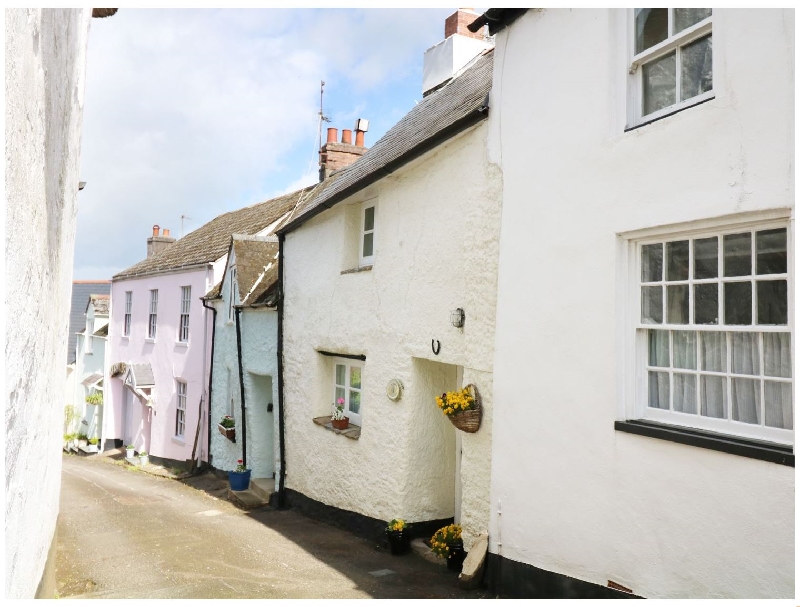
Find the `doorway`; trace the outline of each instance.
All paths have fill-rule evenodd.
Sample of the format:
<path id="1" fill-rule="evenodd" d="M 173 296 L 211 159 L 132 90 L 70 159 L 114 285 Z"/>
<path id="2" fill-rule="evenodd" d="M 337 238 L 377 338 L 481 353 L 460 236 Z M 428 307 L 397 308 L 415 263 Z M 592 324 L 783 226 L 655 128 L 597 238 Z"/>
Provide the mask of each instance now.
<path id="1" fill-rule="evenodd" d="M 271 376 L 248 372 L 248 378 L 251 389 L 247 399 L 247 453 L 248 465 L 252 470 L 253 479 L 266 478 L 273 478 L 275 466 L 274 445 L 273 381 Z"/>

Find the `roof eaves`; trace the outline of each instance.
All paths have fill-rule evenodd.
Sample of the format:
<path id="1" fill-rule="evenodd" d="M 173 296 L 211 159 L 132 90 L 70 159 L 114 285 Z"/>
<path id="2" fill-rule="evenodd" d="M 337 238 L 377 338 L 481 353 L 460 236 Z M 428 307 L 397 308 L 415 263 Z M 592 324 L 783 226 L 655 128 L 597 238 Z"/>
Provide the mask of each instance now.
<path id="1" fill-rule="evenodd" d="M 489 28 L 489 34 L 493 35 L 507 27 L 526 12 L 529 8 L 490 8 L 479 17 L 467 26 L 471 32 L 476 32 L 484 26 L 488 24 Z"/>

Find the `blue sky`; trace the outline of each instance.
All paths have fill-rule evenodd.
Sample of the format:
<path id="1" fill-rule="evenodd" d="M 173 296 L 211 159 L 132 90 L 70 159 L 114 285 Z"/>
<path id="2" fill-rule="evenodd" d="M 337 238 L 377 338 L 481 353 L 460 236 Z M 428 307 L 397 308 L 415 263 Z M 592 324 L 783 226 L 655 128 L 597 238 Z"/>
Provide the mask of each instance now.
<path id="1" fill-rule="evenodd" d="M 370 120 L 366 141 L 369 147 L 421 99 L 423 51 L 443 39 L 444 19 L 456 9 L 253 9 L 191 10 L 121 9 L 113 18 L 91 21 L 84 106 L 81 179 L 88 184 L 79 196 L 74 279 L 104 279 L 144 258 L 153 223 L 180 237 L 182 214 L 188 216 L 185 232 L 195 229 L 216 216 L 317 181 L 317 119 L 320 79 L 325 81 L 325 113 L 332 121 L 322 127 L 352 128 L 356 117 Z"/>

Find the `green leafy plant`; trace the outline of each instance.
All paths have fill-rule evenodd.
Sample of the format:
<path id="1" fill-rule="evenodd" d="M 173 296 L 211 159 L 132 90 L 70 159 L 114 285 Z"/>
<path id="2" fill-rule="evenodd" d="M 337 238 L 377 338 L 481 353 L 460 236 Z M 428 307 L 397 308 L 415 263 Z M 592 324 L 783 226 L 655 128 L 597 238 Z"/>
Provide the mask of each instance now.
<path id="1" fill-rule="evenodd" d="M 453 524 L 440 529 L 431 537 L 431 548 L 434 553 L 443 558 L 447 558 L 449 554 L 449 545 L 460 539 L 462 530 L 460 525 Z"/>
<path id="2" fill-rule="evenodd" d="M 406 522 L 402 519 L 392 519 L 388 524 L 386 530 L 390 532 L 400 532 L 404 530 L 406 526 Z"/>
<path id="3" fill-rule="evenodd" d="M 85 401 L 88 404 L 98 406 L 103 405 L 104 400 L 102 392 L 95 392 L 86 396 Z"/>
<path id="4" fill-rule="evenodd" d="M 225 428 L 234 428 L 235 426 L 235 421 L 233 417 L 226 415 L 225 415 L 219 423 L 219 424 Z"/>
<path id="5" fill-rule="evenodd" d="M 135 446 L 133 445 L 128 445 L 127 444 L 126 449 L 135 449 Z"/>
<path id="6" fill-rule="evenodd" d="M 238 459 L 237 462 L 236 472 L 246 472 L 247 470 L 246 466 L 244 464 L 242 459 Z"/>
<path id="7" fill-rule="evenodd" d="M 79 417 L 78 413 L 75 407 L 71 405 L 66 405 L 64 409 L 64 429 L 68 434 L 72 428 L 74 423 Z"/>
<path id="8" fill-rule="evenodd" d="M 148 456 L 148 453 L 146 451 L 142 451 L 139 453 L 140 457 Z"/>
<path id="9" fill-rule="evenodd" d="M 88 436 L 87 435 L 83 433 L 79 433 L 77 436 L 77 439 L 80 440 L 88 440 Z"/>
<path id="10" fill-rule="evenodd" d="M 92 445 L 98 445 L 99 443 L 99 439 L 97 438 L 92 438 L 87 442 Z"/>

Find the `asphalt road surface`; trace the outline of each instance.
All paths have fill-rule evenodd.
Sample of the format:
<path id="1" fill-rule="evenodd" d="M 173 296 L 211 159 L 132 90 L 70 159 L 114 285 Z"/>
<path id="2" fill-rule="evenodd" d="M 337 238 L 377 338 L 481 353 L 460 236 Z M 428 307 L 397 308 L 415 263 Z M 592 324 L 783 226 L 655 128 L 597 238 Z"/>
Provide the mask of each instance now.
<path id="1" fill-rule="evenodd" d="M 484 592 L 460 590 L 454 573 L 415 554 L 392 556 L 388 551 L 340 529 L 307 518 L 297 512 L 268 509 L 246 512 L 220 498 L 219 484 L 202 491 L 179 481 L 157 477 L 122 466 L 107 458 L 64 455 L 56 569 L 59 598 L 483 598 Z"/>

